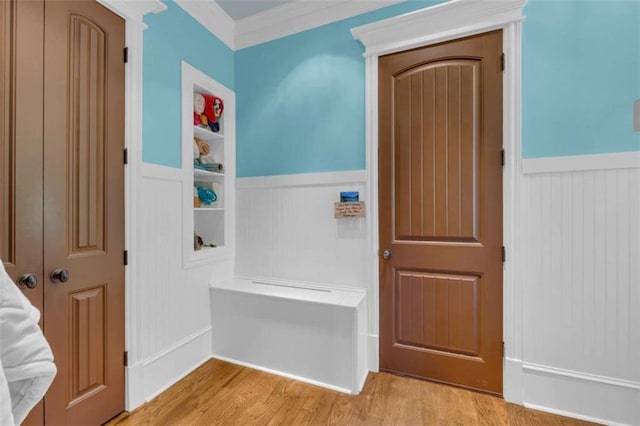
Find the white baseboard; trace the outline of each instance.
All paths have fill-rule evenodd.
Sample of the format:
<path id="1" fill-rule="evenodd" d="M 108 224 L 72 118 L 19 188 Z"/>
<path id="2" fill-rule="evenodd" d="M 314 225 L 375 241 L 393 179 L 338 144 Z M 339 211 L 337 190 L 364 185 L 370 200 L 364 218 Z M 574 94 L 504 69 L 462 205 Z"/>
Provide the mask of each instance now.
<path id="1" fill-rule="evenodd" d="M 125 368 L 126 372 L 126 387 L 125 410 L 130 412 L 139 407 L 145 402 L 144 387 L 144 364 L 140 362 Z"/>
<path id="2" fill-rule="evenodd" d="M 226 357 L 214 354 L 210 357 L 212 358 L 249 368 L 291 379 L 313 385 L 348 394 L 355 394 L 349 389 L 317 381 L 304 377 L 291 374 L 268 368 L 241 361 Z"/>
<path id="3" fill-rule="evenodd" d="M 507 359 L 505 363 L 505 400 L 523 405 L 528 408 L 579 419 L 604 424 L 627 425 L 640 425 L 640 411 L 637 406 L 640 399 L 640 383 L 568 370 Z"/>
<path id="4" fill-rule="evenodd" d="M 211 358 L 211 327 L 206 327 L 181 340 L 170 347 L 147 359 L 127 368 L 128 402 L 126 409 L 130 411 L 155 397 L 176 383 Z"/>
<path id="5" fill-rule="evenodd" d="M 368 377 L 369 372 L 370 371 L 366 370 L 360 380 L 358 384 L 358 388 L 359 390 L 357 394 L 361 393 L 366 383 L 366 381 Z"/>
<path id="6" fill-rule="evenodd" d="M 518 359 L 507 358 L 504 361 L 504 377 L 503 392 L 505 401 L 516 404 L 522 405 L 523 401 L 523 380 L 522 361 Z"/>
<path id="7" fill-rule="evenodd" d="M 367 345 L 368 367 L 369 371 L 375 372 L 379 372 L 379 335 L 368 335 Z"/>

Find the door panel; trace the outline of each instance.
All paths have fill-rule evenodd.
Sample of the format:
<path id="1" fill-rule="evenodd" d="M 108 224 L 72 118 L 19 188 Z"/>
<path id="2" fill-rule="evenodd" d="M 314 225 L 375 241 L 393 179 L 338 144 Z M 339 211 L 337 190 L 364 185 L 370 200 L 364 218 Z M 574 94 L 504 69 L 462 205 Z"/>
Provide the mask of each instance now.
<path id="1" fill-rule="evenodd" d="M 500 394 L 502 390 L 502 205 L 502 75 L 499 64 L 502 51 L 502 31 L 496 31 L 455 41 L 381 57 L 379 61 L 379 156 L 380 252 L 391 248 L 392 258 L 380 262 L 380 364 L 383 369 Z"/>
<path id="2" fill-rule="evenodd" d="M 397 315 L 394 342 L 418 349 L 431 349 L 474 356 L 478 355 L 479 342 L 478 327 L 478 296 L 479 280 L 477 276 L 449 275 L 411 271 L 398 271 L 394 283 L 396 287 L 395 292 L 397 299 Z"/>
<path id="3" fill-rule="evenodd" d="M 101 424 L 124 409 L 124 264 L 124 168 L 122 157 L 124 146 L 124 24 L 123 20 L 95 2 L 56 1 L 45 3 L 45 105 L 44 120 L 47 125 L 45 136 L 44 197 L 47 211 L 44 222 L 44 269 L 47 276 L 57 268 L 69 270 L 70 280 L 65 283 L 56 283 L 48 279 L 45 288 L 45 332 L 52 346 L 58 367 L 58 374 L 46 398 L 45 413 L 47 421 L 56 424 Z"/>
<path id="4" fill-rule="evenodd" d="M 107 42 L 105 33 L 96 23 L 72 12 L 69 16 L 70 33 L 67 47 L 70 55 L 66 78 L 71 82 L 67 110 L 69 135 L 70 169 L 69 185 L 72 196 L 70 200 L 71 216 L 71 249 L 70 253 L 74 255 L 105 251 L 104 200 L 104 187 L 106 167 L 105 146 L 106 131 L 105 126 L 106 87 L 108 71 L 105 66 Z"/>
<path id="5" fill-rule="evenodd" d="M 2 234 L 0 249 L 0 255 L 10 276 L 16 281 L 24 274 L 31 273 L 36 275 L 40 283 L 33 289 L 21 288 L 35 307 L 42 311 L 43 305 L 42 229 L 43 217 L 42 149 L 43 127 L 41 118 L 43 110 L 43 68 L 42 55 L 33 52 L 42 51 L 42 35 L 43 3 L 11 0 L 0 2 L 0 50 L 0 83 L 2 90 L 0 101 L 0 218 Z"/>
<path id="6" fill-rule="evenodd" d="M 43 59 L 41 54 L 43 47 L 43 30 L 42 25 L 44 9 L 42 2 L 6 0 L 0 2 L 0 217 L 0 258 L 9 274 L 14 281 L 24 274 L 31 273 L 37 276 L 39 283 L 35 289 L 20 287 L 31 303 L 42 312 L 43 303 L 42 223 L 43 219 L 42 148 L 43 126 L 42 122 L 43 100 Z M 43 424 L 43 405 L 41 401 L 24 420 L 23 426 Z"/>
<path id="7" fill-rule="evenodd" d="M 407 141 L 407 145 L 395 144 L 395 231 L 395 240 L 428 241 L 476 241 L 477 205 L 477 174 L 473 154 L 477 149 L 477 135 L 480 122 L 474 114 L 478 111 L 479 89 L 479 61 L 444 60 L 412 69 L 397 76 L 395 80 L 395 122 L 398 140 Z"/>

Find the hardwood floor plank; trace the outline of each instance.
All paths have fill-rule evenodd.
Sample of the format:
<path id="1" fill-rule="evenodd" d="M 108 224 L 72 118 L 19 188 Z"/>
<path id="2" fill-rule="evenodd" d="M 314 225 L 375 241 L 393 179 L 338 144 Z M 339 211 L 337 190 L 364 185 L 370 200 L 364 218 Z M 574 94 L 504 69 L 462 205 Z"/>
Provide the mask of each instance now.
<path id="1" fill-rule="evenodd" d="M 124 413 L 106 424 L 112 426 L 175 425 L 361 425 L 450 425 L 569 426 L 590 425 L 590 423 L 545 413 L 510 404 L 499 398 L 436 383 L 384 373 L 370 373 L 362 393 L 356 396 L 348 395 L 259 371 L 212 359 L 151 401 L 131 413 Z"/>

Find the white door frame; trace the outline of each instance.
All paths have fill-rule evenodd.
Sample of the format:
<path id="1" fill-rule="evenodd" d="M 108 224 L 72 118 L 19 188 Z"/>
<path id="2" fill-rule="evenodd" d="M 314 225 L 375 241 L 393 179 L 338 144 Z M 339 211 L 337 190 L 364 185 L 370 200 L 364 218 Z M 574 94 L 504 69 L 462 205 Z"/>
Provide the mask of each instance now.
<path id="1" fill-rule="evenodd" d="M 370 370 L 379 371 L 379 337 L 378 189 L 378 60 L 379 56 L 438 43 L 498 29 L 503 29 L 503 50 L 506 60 L 503 82 L 503 147 L 505 151 L 505 166 L 503 172 L 503 213 L 504 243 L 507 255 L 503 268 L 503 336 L 505 344 L 504 383 L 504 397 L 509 402 L 522 403 L 521 359 L 522 355 L 522 293 L 516 275 L 517 240 L 515 234 L 517 219 L 518 194 L 516 190 L 520 178 L 521 124 L 521 44 L 522 10 L 528 0 L 454 0 L 442 4 L 352 29 L 353 36 L 365 46 L 366 72 L 366 141 L 369 230 L 368 228 L 369 250 L 368 279 L 371 284 L 369 296 L 369 331 L 372 337 L 368 350 Z"/>
<path id="2" fill-rule="evenodd" d="M 125 146 L 128 152 L 128 163 L 125 169 L 125 248 L 128 252 L 128 265 L 125 269 L 125 349 L 128 353 L 129 366 L 135 363 L 139 358 L 139 331 L 137 327 L 137 303 L 138 297 L 136 284 L 140 280 L 137 259 L 136 244 L 137 240 L 136 229 L 139 222 L 137 201 L 142 159 L 142 94 L 143 30 L 147 28 L 143 21 L 144 15 L 151 12 L 158 13 L 168 8 L 159 0 L 96 0 L 125 20 L 125 42 L 128 49 L 128 61 L 125 67 Z M 131 379 L 129 368 L 125 368 L 126 381 L 125 390 L 125 409 L 128 411 L 142 404 L 145 400 L 139 398 L 144 394 L 141 389 L 135 389 L 137 382 Z"/>

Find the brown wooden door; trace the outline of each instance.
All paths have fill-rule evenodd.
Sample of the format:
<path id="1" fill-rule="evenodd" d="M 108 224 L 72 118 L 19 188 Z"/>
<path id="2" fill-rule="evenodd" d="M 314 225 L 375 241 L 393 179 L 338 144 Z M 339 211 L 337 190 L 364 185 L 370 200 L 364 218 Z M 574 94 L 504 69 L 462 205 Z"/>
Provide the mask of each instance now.
<path id="1" fill-rule="evenodd" d="M 42 55 L 34 55 L 33 51 L 43 51 L 43 3 L 10 0 L 0 2 L 0 85 L 1 89 L 0 106 L 0 209 L 1 234 L 0 256 L 7 271 L 16 282 L 23 274 L 34 274 L 40 282 L 34 289 L 23 288 L 24 293 L 35 306 L 42 310 L 42 265 L 43 181 L 42 174 L 43 124 L 41 119 L 43 108 L 43 70 Z"/>
<path id="2" fill-rule="evenodd" d="M 43 297 L 43 174 L 42 166 L 43 156 L 43 55 L 33 53 L 43 51 L 43 29 L 44 3 L 35 1 L 2 0 L 0 4 L 0 256 L 8 273 L 16 283 L 22 275 L 33 274 L 39 281 L 35 288 L 20 287 L 26 297 L 42 312 L 44 304 Z M 22 425 L 43 424 L 43 405 L 41 401 L 30 413 Z"/>
<path id="3" fill-rule="evenodd" d="M 56 358 L 58 373 L 45 400 L 45 421 L 55 424 L 100 424 L 124 410 L 124 263 L 124 167 L 123 160 L 124 138 L 124 21 L 94 1 L 46 1 L 45 5 L 44 164 L 44 270 L 46 275 L 59 268 L 68 270 L 70 278 L 66 283 L 55 283 L 48 278 L 44 291 L 44 328 Z"/>
<path id="4" fill-rule="evenodd" d="M 380 369 L 500 394 L 502 390 L 502 108 L 502 74 L 501 70 L 502 30 L 383 57 L 379 59 L 379 157 L 380 255 L 389 248 L 392 257 L 380 261 Z"/>
<path id="5" fill-rule="evenodd" d="M 25 424 L 100 424 L 124 410 L 124 263 L 124 170 L 123 159 L 124 137 L 124 21 L 94 1 L 11 1 L 0 1 L 0 83 L 2 90 L 0 105 L 0 255 L 14 281 L 27 272 L 35 274 L 39 281 L 36 288 L 23 290 L 32 303 L 43 312 L 41 324 L 53 350 L 58 373 L 44 400 L 27 418 Z M 67 269 L 70 279 L 58 284 L 49 278 L 55 269 Z"/>

